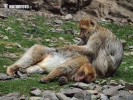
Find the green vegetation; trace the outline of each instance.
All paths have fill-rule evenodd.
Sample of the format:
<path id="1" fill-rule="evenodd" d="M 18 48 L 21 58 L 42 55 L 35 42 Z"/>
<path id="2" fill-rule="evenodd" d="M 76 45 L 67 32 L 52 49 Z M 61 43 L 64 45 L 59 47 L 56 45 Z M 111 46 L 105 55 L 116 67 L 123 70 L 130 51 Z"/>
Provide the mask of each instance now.
<path id="1" fill-rule="evenodd" d="M 0 19 L 0 73 L 6 73 L 6 68 L 2 66 L 7 66 L 13 64 L 19 57 L 21 55 L 25 52 L 23 49 L 28 48 L 37 43 L 42 44 L 48 46 L 52 46 L 48 44 L 54 44 L 53 47 L 61 46 L 65 44 L 73 43 L 72 39 L 76 36 L 76 35 L 61 33 L 54 33 L 49 30 L 52 28 L 60 28 L 64 30 L 68 29 L 72 29 L 78 31 L 77 26 L 77 22 L 71 21 L 63 21 L 63 25 L 59 26 L 55 26 L 54 21 L 54 19 L 49 19 L 40 17 L 28 16 L 30 17 L 16 16 L 11 16 L 6 19 Z M 29 79 L 18 79 L 12 80 L 0 81 L 0 92 L 4 93 L 17 92 L 17 91 L 21 93 L 22 94 L 26 94 L 27 96 L 29 92 L 32 87 L 37 87 L 41 89 L 52 89 L 56 91 L 58 91 L 60 87 L 61 88 L 58 84 L 57 80 L 48 84 L 41 84 L 37 81 L 44 75 L 40 75 L 32 74 Z M 124 56 L 123 62 L 119 68 L 114 76 L 114 77 L 108 79 L 118 80 L 122 79 L 129 82 L 133 82 L 133 76 L 132 78 L 133 72 L 133 68 L 129 68 L 129 66 L 133 66 L 133 56 L 129 55 L 130 56 Z M 128 46 L 133 46 L 133 40 L 129 37 L 133 32 L 133 27 L 129 26 L 119 26 L 112 23 L 102 23 L 101 25 L 108 28 L 114 32 L 119 38 L 124 39 L 128 42 L 124 50 L 125 51 L 129 52 L 132 51 L 128 49 Z M 13 54 L 17 56 L 17 57 L 8 56 L 4 56 L 7 54 Z M 64 40 L 58 38 L 63 36 Z M 6 39 L 2 39 L 6 36 L 9 37 Z M 47 41 L 46 39 L 51 39 L 51 41 Z"/>

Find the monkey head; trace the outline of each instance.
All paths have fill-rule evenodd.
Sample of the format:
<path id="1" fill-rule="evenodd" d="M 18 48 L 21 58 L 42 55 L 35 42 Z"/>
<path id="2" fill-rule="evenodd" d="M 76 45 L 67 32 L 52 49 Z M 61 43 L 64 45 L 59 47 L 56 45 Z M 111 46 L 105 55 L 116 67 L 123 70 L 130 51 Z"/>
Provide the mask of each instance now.
<path id="1" fill-rule="evenodd" d="M 80 32 L 79 37 L 85 41 L 87 42 L 89 38 L 94 31 L 96 27 L 97 24 L 95 20 L 87 17 L 86 17 L 81 20 L 80 21 L 78 25 L 78 27 L 80 30 Z"/>
<path id="2" fill-rule="evenodd" d="M 74 78 L 74 81 L 79 82 L 83 82 L 88 83 L 92 82 L 96 80 L 96 73 L 94 68 L 89 64 L 86 64 L 80 67 L 80 68 L 77 72 Z"/>

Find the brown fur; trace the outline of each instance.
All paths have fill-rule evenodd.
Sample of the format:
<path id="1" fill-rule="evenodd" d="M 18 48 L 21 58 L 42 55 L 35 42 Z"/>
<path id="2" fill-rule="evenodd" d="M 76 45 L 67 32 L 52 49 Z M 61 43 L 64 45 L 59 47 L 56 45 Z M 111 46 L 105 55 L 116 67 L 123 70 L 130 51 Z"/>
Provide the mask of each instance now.
<path id="1" fill-rule="evenodd" d="M 69 80 L 78 81 L 91 82 L 95 80 L 96 78 L 96 73 L 94 69 L 91 65 L 87 58 L 77 53 L 69 52 L 70 51 L 65 51 L 59 50 L 61 51 L 56 51 L 56 49 L 50 48 L 47 47 L 42 45 L 37 45 L 37 44 L 33 46 L 19 59 L 19 60 L 12 65 L 7 68 L 7 74 L 14 75 L 15 71 L 19 70 L 19 68 L 25 69 L 27 73 L 42 73 L 46 72 L 49 73 L 48 75 L 43 77 L 40 81 L 40 82 L 45 83 L 49 82 L 57 77 L 58 78 L 62 76 L 68 77 L 66 78 Z M 78 74 L 81 73 L 83 74 Z"/>
<path id="2" fill-rule="evenodd" d="M 92 65 L 95 69 L 97 73 L 98 77 L 108 77 L 112 76 L 117 69 L 121 63 L 123 56 L 123 48 L 121 43 L 118 37 L 117 37 L 109 30 L 103 27 L 99 26 L 95 20 L 90 18 L 84 18 L 79 22 L 78 26 L 80 30 L 80 34 L 79 35 L 82 40 L 82 43 L 78 43 L 81 45 L 72 45 L 66 46 L 60 49 L 68 50 L 72 52 L 77 52 L 86 56 L 87 56 Z"/>

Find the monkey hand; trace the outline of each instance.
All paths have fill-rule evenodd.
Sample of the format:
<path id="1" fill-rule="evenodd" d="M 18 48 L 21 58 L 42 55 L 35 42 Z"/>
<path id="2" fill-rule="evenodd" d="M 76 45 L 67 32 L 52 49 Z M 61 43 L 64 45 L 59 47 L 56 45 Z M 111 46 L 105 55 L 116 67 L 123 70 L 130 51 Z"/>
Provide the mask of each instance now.
<path id="1" fill-rule="evenodd" d="M 70 46 L 69 45 L 65 45 L 65 46 L 57 48 L 55 49 L 58 51 L 67 51 L 68 50 Z"/>

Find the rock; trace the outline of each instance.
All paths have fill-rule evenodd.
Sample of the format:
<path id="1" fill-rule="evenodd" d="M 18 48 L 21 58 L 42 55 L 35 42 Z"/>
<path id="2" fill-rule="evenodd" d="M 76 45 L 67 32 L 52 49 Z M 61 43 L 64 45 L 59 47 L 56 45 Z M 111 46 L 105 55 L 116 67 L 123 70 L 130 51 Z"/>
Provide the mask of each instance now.
<path id="1" fill-rule="evenodd" d="M 72 20 L 72 18 L 73 18 L 71 14 L 67 14 L 64 19 L 65 20 Z"/>
<path id="2" fill-rule="evenodd" d="M 37 89 L 30 91 L 30 94 L 34 96 L 41 96 L 42 94 L 41 90 L 40 89 Z"/>
<path id="3" fill-rule="evenodd" d="M 102 100 L 109 100 L 109 98 L 107 97 L 108 96 L 104 94 L 100 94 L 101 97 L 99 98 Z"/>
<path id="4" fill-rule="evenodd" d="M 54 23 L 61 25 L 63 24 L 62 20 L 55 20 Z"/>
<path id="5" fill-rule="evenodd" d="M 7 27 L 5 30 L 7 31 L 13 29 L 11 27 Z"/>
<path id="6" fill-rule="evenodd" d="M 112 100 L 126 100 L 124 98 L 118 95 L 119 96 L 113 96 L 109 99 Z"/>
<path id="7" fill-rule="evenodd" d="M 56 97 L 55 92 L 47 90 L 45 91 L 43 91 L 42 96 L 43 99 L 49 98 L 51 100 L 60 100 Z"/>
<path id="8" fill-rule="evenodd" d="M 131 90 L 129 90 L 129 93 L 133 94 L 133 91 Z"/>
<path id="9" fill-rule="evenodd" d="M 42 97 L 35 97 L 35 96 L 34 97 L 29 97 L 29 99 L 24 99 L 24 100 L 44 100 Z M 46 100 L 46 99 L 45 99 Z"/>
<path id="10" fill-rule="evenodd" d="M 72 97 L 71 100 L 80 100 L 74 97 Z"/>
<path id="11" fill-rule="evenodd" d="M 29 98 L 27 97 L 24 95 L 23 95 L 18 99 L 21 100 L 27 100 Z"/>
<path id="12" fill-rule="evenodd" d="M 118 89 L 117 89 L 114 87 L 111 88 L 103 90 L 103 93 L 108 96 L 113 96 L 117 94 L 118 94 Z"/>
<path id="13" fill-rule="evenodd" d="M 50 31 L 54 33 L 63 33 L 64 35 L 65 31 L 66 30 L 60 29 L 51 29 Z"/>
<path id="14" fill-rule="evenodd" d="M 73 87 L 80 88 L 82 89 L 86 89 L 89 88 L 89 85 L 81 82 L 78 82 L 69 86 Z"/>
<path id="15" fill-rule="evenodd" d="M 98 92 L 97 90 L 87 90 L 88 92 L 95 95 L 99 93 Z"/>
<path id="16" fill-rule="evenodd" d="M 12 76 L 10 76 L 4 73 L 0 73 L 0 80 L 7 80 L 15 78 Z"/>
<path id="17" fill-rule="evenodd" d="M 97 99 L 96 95 L 91 95 L 91 100 L 97 100 Z"/>
<path id="18" fill-rule="evenodd" d="M 65 32 L 67 34 L 71 34 L 76 35 L 78 32 L 76 30 L 70 29 L 66 29 Z"/>
<path id="19" fill-rule="evenodd" d="M 20 94 L 17 92 L 13 93 L 10 93 L 4 96 L 0 97 L 0 100 L 19 100 Z"/>
<path id="20" fill-rule="evenodd" d="M 125 83 L 125 88 L 129 90 L 133 90 L 133 83 Z"/>
<path id="21" fill-rule="evenodd" d="M 89 85 L 90 90 L 93 90 L 97 87 L 92 83 L 90 84 Z"/>
<path id="22" fill-rule="evenodd" d="M 106 85 L 108 83 L 106 82 L 108 81 L 104 80 L 99 84 L 102 85 Z"/>
<path id="23" fill-rule="evenodd" d="M 24 79 L 28 78 L 28 75 L 24 72 L 21 71 L 23 70 L 20 70 L 16 71 L 17 78 L 18 77 L 22 79 Z"/>
<path id="24" fill-rule="evenodd" d="M 119 80 L 119 83 L 124 86 L 125 86 L 125 83 L 127 83 L 123 80 Z"/>
<path id="25" fill-rule="evenodd" d="M 111 80 L 110 83 L 110 85 L 117 86 L 120 84 L 115 81 L 116 80 Z"/>
<path id="26" fill-rule="evenodd" d="M 128 95 L 124 96 L 119 95 L 115 96 L 114 96 L 109 99 L 111 100 L 133 100 L 133 95 Z"/>
<path id="27" fill-rule="evenodd" d="M 129 95 L 131 94 L 127 91 L 125 90 L 121 90 L 117 92 L 120 94 L 118 95 L 123 95 L 124 96 Z"/>
<path id="28" fill-rule="evenodd" d="M 91 100 L 91 95 L 88 91 L 84 90 L 86 91 L 80 91 L 82 92 L 75 93 L 74 97 L 78 99 L 79 100 Z"/>
<path id="29" fill-rule="evenodd" d="M 82 40 L 83 39 L 77 38 L 73 38 L 75 39 L 71 39 L 77 44 L 80 44 Z"/>
<path id="30" fill-rule="evenodd" d="M 60 93 L 62 93 L 69 97 L 73 97 L 75 93 L 78 93 L 84 90 L 77 88 L 72 88 L 70 89 L 62 89 L 61 88 Z"/>
<path id="31" fill-rule="evenodd" d="M 62 93 L 56 93 L 56 97 L 57 96 L 59 100 L 71 100 L 71 98 L 67 97 Z"/>
<path id="32" fill-rule="evenodd" d="M 131 50 L 133 50 L 133 46 L 129 46 L 127 47 Z"/>
<path id="33" fill-rule="evenodd" d="M 6 40 L 10 39 L 7 37 L 9 36 L 5 36 L 1 39 Z"/>
<path id="34" fill-rule="evenodd" d="M 50 39 L 45 39 L 46 42 L 50 42 Z"/>
<path id="35" fill-rule="evenodd" d="M 63 37 L 59 37 L 60 40 L 64 41 L 65 39 Z"/>
<path id="36" fill-rule="evenodd" d="M 133 66 L 129 66 L 129 68 L 133 68 Z"/>

